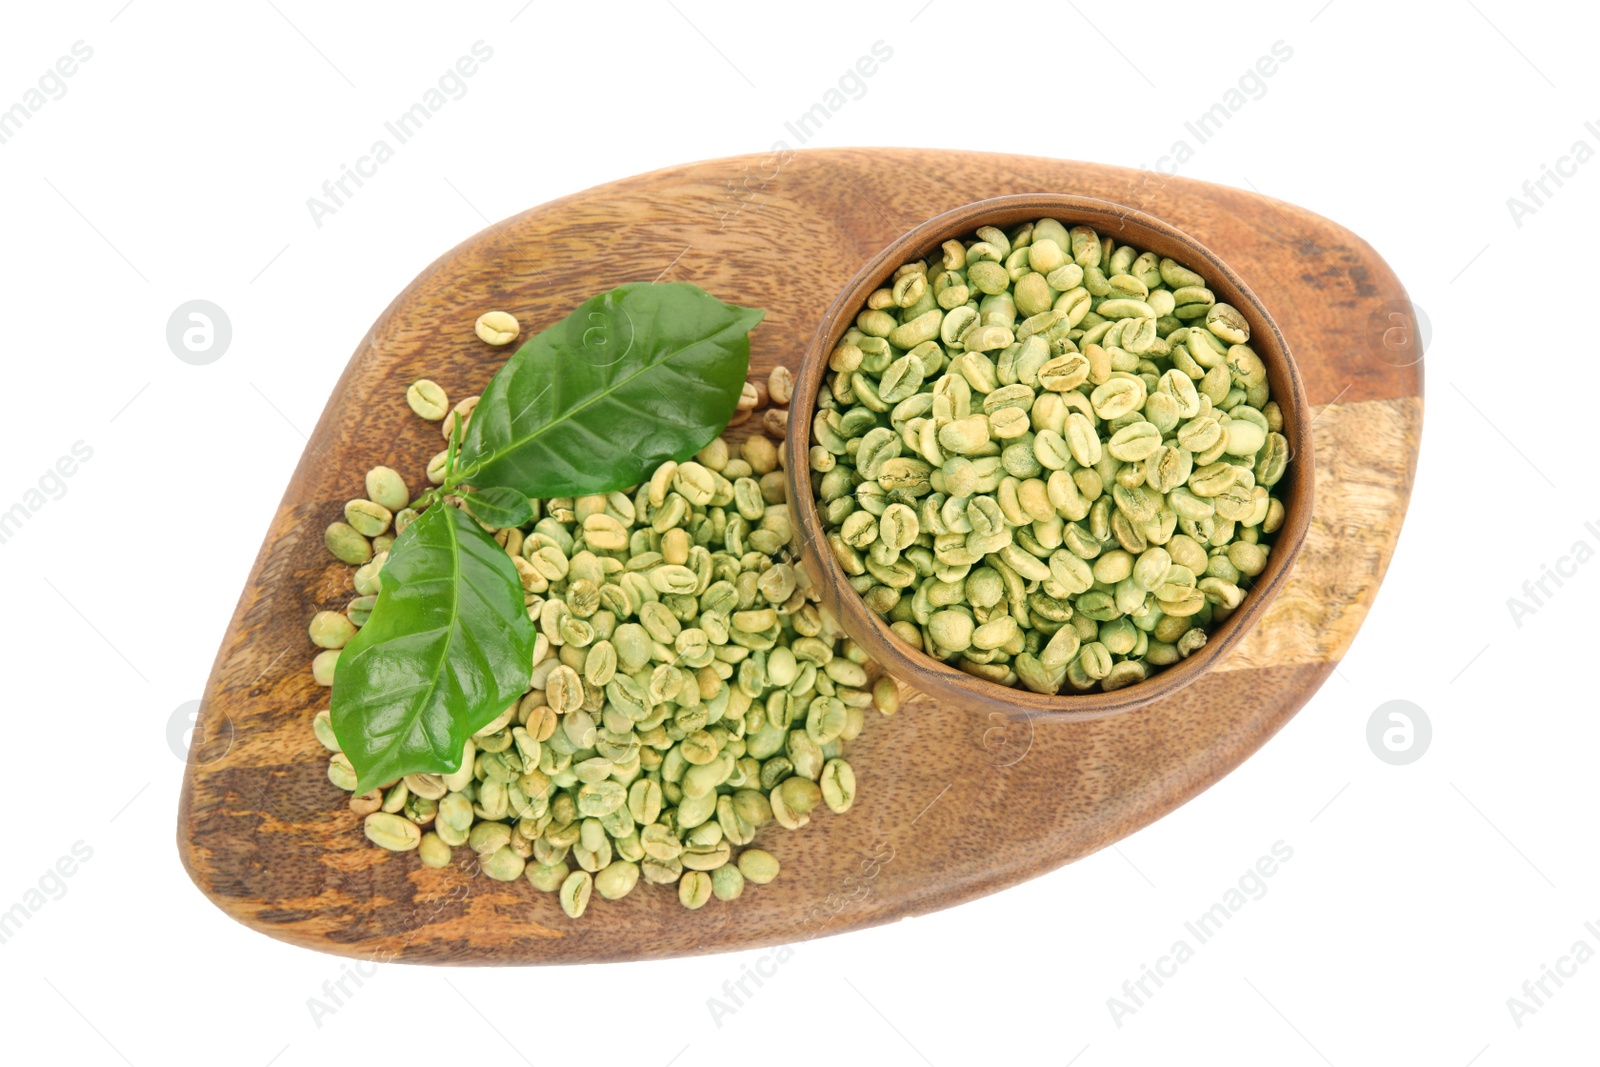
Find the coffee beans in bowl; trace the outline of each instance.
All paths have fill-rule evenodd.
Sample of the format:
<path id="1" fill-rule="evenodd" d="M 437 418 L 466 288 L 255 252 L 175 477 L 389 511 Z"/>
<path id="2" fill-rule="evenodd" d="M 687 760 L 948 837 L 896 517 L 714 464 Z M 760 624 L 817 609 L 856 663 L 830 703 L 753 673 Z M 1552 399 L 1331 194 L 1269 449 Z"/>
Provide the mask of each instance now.
<path id="1" fill-rule="evenodd" d="M 1284 550 L 1286 476 L 1306 458 L 1291 445 L 1303 399 L 1277 330 L 1257 331 L 1265 313 L 1241 283 L 1214 270 L 1214 258 L 1171 228 L 1139 216 L 1160 247 L 1138 243 L 1134 214 L 1094 201 L 1017 197 L 957 211 L 969 227 L 943 236 L 935 219 L 865 270 L 819 336 L 795 390 L 814 389 L 803 458 L 816 549 L 843 575 L 835 584 L 842 624 L 869 611 L 877 637 L 910 663 L 1043 695 L 1112 695 L 1204 655 L 1229 619 L 1264 598 L 1255 586 Z M 923 674 L 901 679 L 923 688 Z M 1285 418 L 1286 393 L 1297 415 Z"/>

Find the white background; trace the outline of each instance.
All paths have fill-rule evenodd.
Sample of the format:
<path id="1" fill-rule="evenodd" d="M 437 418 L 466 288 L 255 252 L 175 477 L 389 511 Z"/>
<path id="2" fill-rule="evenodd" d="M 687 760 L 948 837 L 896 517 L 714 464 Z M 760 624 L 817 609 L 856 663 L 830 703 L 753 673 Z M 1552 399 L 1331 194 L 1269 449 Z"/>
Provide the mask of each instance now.
<path id="1" fill-rule="evenodd" d="M 94 54 L 0 151 L 6 440 L 0 511 L 19 501 L 77 440 L 94 455 L 1 551 L 9 752 L 0 911 L 20 901 L 77 841 L 93 854 L 0 950 L 0 1024 L 11 1060 L 102 1064 L 570 1061 L 597 1055 L 644 1064 L 855 1062 L 959 1064 L 1025 1054 L 1036 1063 L 1502 1064 L 1592 1062 L 1600 961 L 1584 965 L 1518 1026 L 1506 1002 L 1581 939 L 1600 952 L 1600 867 L 1593 845 L 1597 561 L 1586 563 L 1518 626 L 1505 603 L 1581 540 L 1598 549 L 1591 341 L 1599 161 L 1584 165 L 1518 226 L 1506 201 L 1581 138 L 1600 150 L 1593 12 L 1550 18 L 1509 0 L 1413 4 L 1310 0 L 1246 6 L 926 3 L 755 6 L 698 0 L 599 6 L 516 0 L 452 5 L 105 1 L 8 7 L 0 43 L 0 109 L 17 102 L 79 40 Z M 1298 202 L 1355 230 L 1392 264 L 1431 323 L 1426 428 L 1415 497 L 1388 579 L 1347 659 L 1303 712 L 1239 770 L 1160 823 L 1078 864 L 972 904 L 898 925 L 802 945 L 748 1005 L 716 1026 L 705 1002 L 760 953 L 603 968 L 491 971 L 387 966 L 319 1027 L 306 1006 L 343 962 L 272 941 L 228 920 L 188 883 L 172 844 L 182 764 L 168 746 L 169 717 L 199 693 L 263 531 L 344 361 L 370 322 L 423 265 L 488 222 L 590 185 L 689 160 L 765 150 L 878 39 L 894 54 L 810 144 L 960 147 L 1148 166 L 1279 39 L 1294 55 L 1181 173 Z M 426 128 L 319 229 L 305 205 L 479 39 L 494 55 Z M 1230 924 L 1136 1013 L 1114 1022 L 1107 1004 L 1280 839 L 1294 855 Z M 194 297 L 217 302 L 232 319 L 232 347 L 209 367 L 180 363 L 164 341 L 168 314 Z M 1368 750 L 1367 718 L 1391 699 L 1413 700 L 1433 722 L 1432 747 L 1410 766 L 1389 766 Z"/>

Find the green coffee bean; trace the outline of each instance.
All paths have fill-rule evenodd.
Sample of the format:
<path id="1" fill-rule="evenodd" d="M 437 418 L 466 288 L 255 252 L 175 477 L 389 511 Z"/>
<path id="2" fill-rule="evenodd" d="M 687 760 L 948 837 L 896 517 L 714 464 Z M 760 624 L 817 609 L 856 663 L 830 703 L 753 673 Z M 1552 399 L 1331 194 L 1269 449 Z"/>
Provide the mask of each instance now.
<path id="1" fill-rule="evenodd" d="M 1146 459 L 1161 446 L 1162 438 L 1160 430 L 1150 422 L 1141 420 L 1117 430 L 1105 447 L 1115 459 L 1131 463 Z"/>
<path id="2" fill-rule="evenodd" d="M 780 867 L 779 860 L 769 852 L 759 849 L 745 849 L 737 858 L 737 868 L 747 881 L 759 885 L 768 884 L 777 877 Z"/>
<path id="3" fill-rule="evenodd" d="M 614 861 L 593 876 L 593 890 L 606 900 L 615 900 L 620 899 L 632 891 L 640 879 L 640 869 L 637 863 L 619 859 Z"/>
<path id="4" fill-rule="evenodd" d="M 733 901 L 742 895 L 746 879 L 736 865 L 725 864 L 711 872 L 712 893 L 717 899 L 723 901 Z"/>
<path id="5" fill-rule="evenodd" d="M 523 875 L 526 861 L 507 844 L 480 859 L 480 868 L 486 876 L 498 881 L 513 881 Z"/>
<path id="6" fill-rule="evenodd" d="M 1077 656 L 1080 648 L 1080 640 L 1076 632 L 1071 627 L 1063 626 L 1051 638 L 1039 655 L 1039 662 L 1044 669 L 1051 671 L 1063 668 Z"/>
<path id="7" fill-rule="evenodd" d="M 340 751 L 341 747 L 333 732 L 329 710 L 325 709 L 318 712 L 313 719 L 313 730 L 319 741 L 328 750 L 336 753 Z"/>
<path id="8" fill-rule="evenodd" d="M 335 668 L 341 651 L 329 649 L 319 653 L 313 658 L 312 669 L 314 682 L 321 686 L 331 686 L 334 680 Z"/>
<path id="9" fill-rule="evenodd" d="M 364 595 L 352 599 L 346 607 L 345 615 L 352 624 L 358 628 L 365 625 L 376 605 L 377 596 L 371 595 Z"/>
<path id="10" fill-rule="evenodd" d="M 713 886 L 711 875 L 701 870 L 689 870 L 684 873 L 678 884 L 678 894 L 680 902 L 685 908 L 696 910 L 705 905 L 712 898 Z"/>
<path id="11" fill-rule="evenodd" d="M 342 521 L 330 524 L 325 531 L 324 543 L 331 554 L 342 562 L 353 565 L 365 564 L 374 557 L 371 543 L 367 538 L 347 523 Z"/>
<path id="12" fill-rule="evenodd" d="M 524 875 L 533 887 L 542 892 L 555 893 L 560 890 L 572 872 L 565 862 L 557 861 L 550 863 L 529 863 L 525 866 Z"/>
<path id="13" fill-rule="evenodd" d="M 1238 456 L 1253 456 L 1260 451 L 1266 440 L 1266 431 L 1255 423 L 1236 418 L 1230 421 L 1226 428 L 1226 441 L 1225 448 L 1228 454 Z"/>
<path id="14" fill-rule="evenodd" d="M 357 783 L 357 776 L 348 758 L 342 753 L 336 753 L 329 761 L 327 771 L 328 778 L 335 786 L 353 793 Z"/>
<path id="15" fill-rule="evenodd" d="M 1194 470 L 1188 481 L 1188 491 L 1198 497 L 1214 498 L 1233 485 L 1238 476 L 1239 468 L 1225 462 L 1215 462 Z"/>
<path id="16" fill-rule="evenodd" d="M 573 872 L 560 884 L 559 893 L 561 907 L 568 917 L 574 919 L 580 918 L 587 907 L 594 885 L 593 878 L 590 873 L 581 870 Z"/>
<path id="17" fill-rule="evenodd" d="M 475 334 L 482 340 L 490 345 L 499 346 L 505 345 L 516 339 L 521 329 L 517 319 L 509 313 L 497 310 L 484 313 L 479 316 L 474 325 Z"/>
<path id="18" fill-rule="evenodd" d="M 424 865 L 431 868 L 441 868 L 449 865 L 452 857 L 450 847 L 436 832 L 427 832 L 422 837 L 418 846 L 419 858 Z"/>
<path id="19" fill-rule="evenodd" d="M 1102 688 L 1106 691 L 1113 691 L 1143 680 L 1148 676 L 1148 670 L 1143 661 L 1127 659 L 1117 662 L 1101 679 Z"/>
<path id="20" fill-rule="evenodd" d="M 321 611 L 314 616 L 309 627 L 309 634 L 313 643 L 324 649 L 340 649 L 357 634 L 357 627 L 346 615 L 337 612 Z"/>
<path id="21" fill-rule="evenodd" d="M 957 652 L 967 649 L 971 644 L 976 625 L 971 615 L 961 611 L 951 610 L 936 613 L 930 617 L 927 624 L 929 633 L 937 646 L 952 652 Z"/>
<path id="22" fill-rule="evenodd" d="M 821 795 L 828 808 L 836 814 L 843 814 L 852 806 L 855 796 L 855 776 L 850 764 L 841 759 L 836 758 L 830 760 L 824 765 L 820 782 Z"/>
<path id="23" fill-rule="evenodd" d="M 445 391 L 431 380 L 423 379 L 415 382 L 407 389 L 406 398 L 408 404 L 416 414 L 425 419 L 435 422 L 442 420 L 450 409 Z"/>
<path id="24" fill-rule="evenodd" d="M 1225 303 L 1214 303 L 1205 314 L 1205 323 L 1208 330 L 1225 342 L 1236 345 L 1241 345 L 1248 341 L 1250 334 L 1249 324 L 1237 310 Z"/>
<path id="25" fill-rule="evenodd" d="M 367 499 L 392 512 L 397 512 L 407 507 L 411 498 L 404 479 L 394 470 L 385 466 L 374 467 L 366 474 L 365 484 Z"/>
<path id="26" fill-rule="evenodd" d="M 1131 376 L 1111 378 L 1097 387 L 1090 395 L 1090 403 L 1096 415 L 1103 420 L 1111 421 L 1136 410 L 1143 406 L 1147 395 L 1146 388 L 1141 379 Z"/>
<path id="27" fill-rule="evenodd" d="M 374 537 L 385 532 L 392 521 L 393 515 L 389 509 L 370 500 L 356 499 L 347 503 L 344 510 L 345 520 L 347 524 L 365 537 Z"/>
<path id="28" fill-rule="evenodd" d="M 392 851 L 407 851 L 418 848 L 422 840 L 422 829 L 404 816 L 383 811 L 379 811 L 365 816 L 364 831 L 369 840 L 383 848 Z"/>

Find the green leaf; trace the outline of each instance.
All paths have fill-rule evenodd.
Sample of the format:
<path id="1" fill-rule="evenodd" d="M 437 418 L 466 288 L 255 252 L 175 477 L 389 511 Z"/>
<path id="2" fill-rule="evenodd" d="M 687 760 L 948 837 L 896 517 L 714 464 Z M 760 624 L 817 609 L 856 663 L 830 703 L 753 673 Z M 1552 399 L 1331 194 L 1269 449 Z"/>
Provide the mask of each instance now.
<path id="1" fill-rule="evenodd" d="M 370 620 L 346 646 L 337 661 L 330 714 L 335 736 L 358 774 L 357 794 L 411 773 L 448 773 L 458 769 L 465 741 L 522 696 L 530 682 L 536 628 L 526 614 L 520 581 L 507 553 L 467 515 L 442 503 L 426 510 L 398 537 L 381 572 L 381 587 Z"/>
<path id="2" fill-rule="evenodd" d="M 506 488 L 490 488 L 463 495 L 463 502 L 472 515 L 481 522 L 497 529 L 508 529 L 521 527 L 533 521 L 533 511 L 528 497 L 517 490 Z"/>
<path id="3" fill-rule="evenodd" d="M 631 283 L 589 299 L 559 323 L 530 339 L 488 384 L 469 423 L 460 454 L 458 480 L 468 484 L 511 487 L 537 499 L 611 492 L 639 484 L 662 462 L 684 459 L 713 440 L 731 418 L 748 371 L 749 333 L 766 312 L 725 304 L 689 283 Z"/>

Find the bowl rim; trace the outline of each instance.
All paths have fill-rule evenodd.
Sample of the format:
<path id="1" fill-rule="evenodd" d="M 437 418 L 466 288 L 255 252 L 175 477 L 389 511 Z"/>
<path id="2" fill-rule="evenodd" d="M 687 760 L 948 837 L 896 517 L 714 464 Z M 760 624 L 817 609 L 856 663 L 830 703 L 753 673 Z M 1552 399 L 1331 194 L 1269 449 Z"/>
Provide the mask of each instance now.
<path id="1" fill-rule="evenodd" d="M 1102 199 L 1065 193 L 1020 193 L 969 202 L 936 215 L 893 240 L 859 269 L 824 313 L 802 359 L 793 388 L 789 430 L 783 446 L 791 508 L 795 516 L 794 543 L 819 584 L 823 602 L 847 635 L 858 641 L 889 675 L 924 692 L 1031 719 L 1088 721 L 1120 714 L 1159 700 L 1194 682 L 1222 661 L 1262 617 L 1292 569 L 1309 529 L 1314 493 L 1314 463 L 1308 405 L 1299 371 L 1287 340 L 1259 297 L 1219 256 L 1183 230 L 1136 209 Z M 1132 230 L 1126 243 L 1171 259 L 1170 249 L 1182 249 L 1183 263 L 1205 276 L 1208 288 L 1243 314 L 1251 326 L 1251 345 L 1266 365 L 1289 441 L 1291 463 L 1283 498 L 1285 515 L 1265 571 L 1252 584 L 1241 606 L 1211 633 L 1202 649 L 1134 684 L 1108 692 L 1041 694 L 975 677 L 904 643 L 849 585 L 826 540 L 811 486 L 809 455 L 811 425 L 829 354 L 871 294 L 903 263 L 934 251 L 945 240 L 965 237 L 983 225 L 1009 226 L 1048 216 L 1068 226 L 1089 225 L 1101 236 Z"/>

